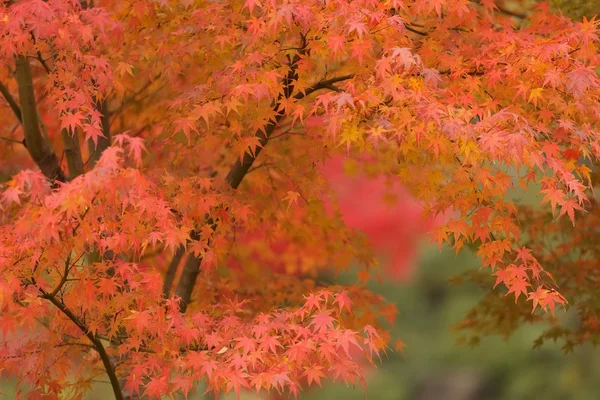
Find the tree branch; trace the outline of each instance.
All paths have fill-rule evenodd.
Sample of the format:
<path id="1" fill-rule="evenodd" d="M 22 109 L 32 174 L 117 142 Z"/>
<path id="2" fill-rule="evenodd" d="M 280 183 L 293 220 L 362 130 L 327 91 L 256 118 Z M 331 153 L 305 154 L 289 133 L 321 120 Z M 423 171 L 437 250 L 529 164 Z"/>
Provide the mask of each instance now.
<path id="1" fill-rule="evenodd" d="M 93 169 L 103 152 L 111 145 L 110 124 L 109 117 L 110 119 L 110 113 L 108 109 L 107 99 L 103 99 L 102 101 L 98 100 L 95 104 L 96 109 L 101 113 L 101 122 L 103 137 L 99 137 L 96 144 L 91 140 L 88 141 L 88 147 L 89 157 L 86 163 L 90 169 Z M 94 3 L 93 0 L 83 0 L 79 3 L 83 11 L 94 7 Z"/>
<path id="2" fill-rule="evenodd" d="M 7 141 L 13 143 L 24 144 L 23 141 L 20 141 L 15 139 L 4 137 L 0 137 L 0 141 L 1 140 Z"/>
<path id="3" fill-rule="evenodd" d="M 284 113 L 279 108 L 279 102 L 274 107 L 274 111 L 277 113 L 274 121 L 269 122 L 264 128 L 264 130 L 257 130 L 256 135 L 259 139 L 259 145 L 255 150 L 253 155 L 246 151 L 242 160 L 236 160 L 225 179 L 232 189 L 237 189 L 242 180 L 266 144 L 281 120 L 285 118 Z M 309 95 L 318 90 L 329 88 L 335 83 L 347 80 L 352 78 L 355 74 L 349 74 L 342 76 L 320 81 L 311 87 L 306 89 L 304 93 L 297 93 L 293 98 L 299 100 Z M 292 68 L 286 79 L 288 83 L 286 87 L 289 89 L 289 93 L 286 97 L 290 96 L 293 89 L 291 82 L 297 78 L 296 68 Z"/>
<path id="4" fill-rule="evenodd" d="M 43 58 L 40 52 L 38 50 L 37 54 L 37 58 L 39 62 L 40 62 L 44 69 L 48 74 L 51 74 L 51 69 Z"/>
<path id="5" fill-rule="evenodd" d="M 180 246 L 177 250 L 172 259 L 164 278 L 163 287 L 163 294 L 165 298 L 168 298 L 177 272 L 178 267 L 183 256 L 185 251 L 185 246 Z"/>
<path id="6" fill-rule="evenodd" d="M 496 4 L 496 6 L 500 12 L 501 12 L 511 17 L 517 18 L 520 19 L 527 19 L 528 17 L 527 13 L 523 13 L 516 11 L 510 10 L 501 5 Z"/>
<path id="7" fill-rule="evenodd" d="M 29 62 L 25 56 L 19 55 L 16 60 L 16 71 L 15 76 L 18 84 L 19 92 L 21 114 L 26 146 L 33 159 L 45 176 L 52 181 L 66 182 L 66 178 L 60 166 L 57 158 L 49 144 L 42 135 L 39 124 L 37 108 L 34 93 L 32 76 Z"/>
<path id="8" fill-rule="evenodd" d="M 406 30 L 407 30 L 416 34 L 423 36 L 428 36 L 428 33 L 424 32 L 418 30 L 413 28 L 410 24 L 405 24 L 404 26 Z"/>
<path id="9" fill-rule="evenodd" d="M 70 267 L 71 254 L 70 253 L 65 262 L 63 274 L 60 281 L 56 287 L 48 296 L 54 298 L 62 289 L 68 280 L 68 276 Z"/>
<path id="10" fill-rule="evenodd" d="M 61 131 L 64 147 L 64 151 L 69 171 L 69 179 L 71 180 L 84 173 L 84 166 L 77 132 L 75 129 L 71 135 L 67 129 L 62 129 Z"/>
<path id="11" fill-rule="evenodd" d="M 71 320 L 90 341 L 96 351 L 99 355 L 110 381 L 111 386 L 116 400 L 124 400 L 124 398 L 114 366 L 113 366 L 109 356 L 100 339 L 90 332 L 88 327 L 61 301 L 58 300 L 40 288 L 43 298 L 49 301 L 61 311 L 65 316 Z"/>
<path id="12" fill-rule="evenodd" d="M 104 151 L 111 145 L 110 120 L 110 113 L 108 109 L 108 105 L 106 99 L 102 101 L 97 101 L 95 105 L 98 111 L 102 114 L 101 118 L 101 122 L 103 137 L 99 137 L 96 144 L 90 139 L 88 142 L 89 158 L 86 164 L 89 164 L 89 168 L 92 169 L 95 165 Z"/>
<path id="13" fill-rule="evenodd" d="M 351 79 L 356 75 L 354 74 L 349 74 L 335 77 L 317 82 L 316 84 L 306 89 L 304 93 L 298 93 L 293 97 L 298 100 L 299 100 L 310 95 L 311 94 L 316 91 L 328 88 L 334 84 Z"/>
<path id="14" fill-rule="evenodd" d="M 199 275 L 202 258 L 194 256 L 194 254 L 189 254 L 185 262 L 175 293 L 180 298 L 179 303 L 180 312 L 185 313 L 190 302 L 198 274 Z"/>
<path id="15" fill-rule="evenodd" d="M 18 104 L 15 100 L 6 86 L 1 82 L 0 83 L 0 92 L 4 97 L 11 108 L 16 117 L 19 121 L 19 123 L 22 123 L 22 117 L 20 108 Z"/>
<path id="16" fill-rule="evenodd" d="M 110 114 L 116 117 L 118 115 L 126 108 L 131 104 L 139 101 L 145 98 L 138 99 L 138 96 L 148 89 L 148 88 L 162 76 L 162 73 L 158 73 L 150 80 L 139 89 L 133 93 L 129 98 L 123 99 L 122 103 L 119 107 L 114 110 L 109 110 Z M 147 95 L 146 97 L 153 95 L 157 93 L 165 87 L 167 86 L 167 82 L 161 86 L 155 91 Z"/>
<path id="17" fill-rule="evenodd" d="M 270 137 L 280 122 L 285 116 L 278 101 L 273 108 L 276 113 L 275 119 L 267 124 L 263 130 L 259 130 L 255 133 L 259 140 L 259 145 L 254 151 L 254 155 L 246 152 L 241 160 L 238 158 L 231 168 L 225 179 L 231 188 L 236 190 L 262 150 L 266 145 Z M 201 258 L 190 254 L 186 260 L 182 273 L 176 288 L 175 293 L 180 299 L 180 308 L 181 312 L 185 312 L 190 301 L 197 277 L 200 271 Z M 347 80 L 352 78 L 355 74 L 351 74 L 320 81 L 311 87 L 306 89 L 303 93 L 297 93 L 293 97 L 298 100 L 303 98 L 318 90 L 328 88 L 335 83 Z M 297 63 L 300 58 L 297 54 L 294 59 L 290 64 L 290 70 L 288 74 L 284 79 L 284 93 L 279 99 L 292 97 L 293 88 L 293 81 L 298 80 L 297 67 Z M 217 228 L 212 220 L 208 219 L 206 222 L 212 226 L 213 230 Z M 192 240 L 199 235 L 196 232 L 192 232 Z"/>

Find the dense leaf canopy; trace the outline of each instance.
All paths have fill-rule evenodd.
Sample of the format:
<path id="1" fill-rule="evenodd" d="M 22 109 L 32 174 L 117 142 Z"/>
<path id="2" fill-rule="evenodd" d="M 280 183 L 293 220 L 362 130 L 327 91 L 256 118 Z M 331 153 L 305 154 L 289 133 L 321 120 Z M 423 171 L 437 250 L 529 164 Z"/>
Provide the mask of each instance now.
<path id="1" fill-rule="evenodd" d="M 591 196 L 594 165 L 600 155 L 598 24 L 594 18 L 575 22 L 540 3 L 525 20 L 498 8 L 492 0 L 473 2 L 465 0 L 24 0 L 2 2 L 0 10 L 0 87 L 4 125 L 0 150 L 0 170 L 5 182 L 0 197 L 0 369 L 16 376 L 32 398 L 80 397 L 94 381 L 107 375 L 117 399 L 140 394 L 152 397 L 188 391 L 200 380 L 212 391 L 268 390 L 295 393 L 326 378 L 363 385 L 363 369 L 377 358 L 389 342 L 384 320 L 394 321 L 395 308 L 365 288 L 364 282 L 380 274 L 373 248 L 397 251 L 410 210 L 402 217 L 398 203 L 408 190 L 418 203 L 408 202 L 411 210 L 422 209 L 434 240 L 458 250 L 466 246 L 476 248 L 490 295 L 462 324 L 478 333 L 492 333 L 523 321 L 551 318 L 558 306 L 574 302 L 584 322 L 577 333 L 557 327 L 549 336 L 566 336 L 570 346 L 597 336 L 600 331 L 598 294 L 597 207 Z M 353 263 L 360 264 L 356 286 L 331 286 L 321 279 L 325 273 L 346 268 Z M 381 199 L 344 184 L 340 173 L 375 183 Z M 520 203 L 519 190 L 537 193 L 542 207 Z M 326 169 L 332 160 L 343 160 L 336 171 Z M 338 200 L 354 192 L 354 204 Z M 391 203 L 390 220 L 380 213 Z"/>

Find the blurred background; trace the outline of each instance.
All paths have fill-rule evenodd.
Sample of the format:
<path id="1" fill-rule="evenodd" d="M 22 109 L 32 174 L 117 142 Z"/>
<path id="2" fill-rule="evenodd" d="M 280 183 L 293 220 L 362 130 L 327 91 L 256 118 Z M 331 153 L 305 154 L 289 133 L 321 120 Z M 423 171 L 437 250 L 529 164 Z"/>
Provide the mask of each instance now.
<path id="1" fill-rule="evenodd" d="M 448 280 L 464 271 L 480 268 L 476 258 L 464 251 L 457 257 L 454 252 L 447 249 L 440 252 L 436 247 L 422 246 L 412 278 L 409 282 L 398 284 L 388 282 L 381 285 L 371 285 L 372 289 L 381 293 L 388 299 L 396 302 L 400 314 L 391 332 L 406 344 L 403 353 L 395 351 L 369 376 L 367 398 L 373 400 L 438 400 L 531 399 L 560 400 L 564 399 L 583 400 L 600 399 L 600 351 L 591 347 L 576 348 L 573 353 L 565 354 L 558 344 L 546 343 L 533 351 L 533 342 L 547 326 L 542 325 L 521 327 L 508 340 L 498 337 L 483 337 L 479 344 L 472 346 L 456 343 L 462 335 L 451 328 L 482 298 L 483 292 L 477 285 L 465 283 L 451 284 Z M 365 395 L 359 390 L 354 390 L 338 385 L 326 385 L 324 389 L 304 394 L 306 399 L 364 399 Z M 570 316 L 562 310 L 557 310 L 557 316 L 565 319 Z"/>

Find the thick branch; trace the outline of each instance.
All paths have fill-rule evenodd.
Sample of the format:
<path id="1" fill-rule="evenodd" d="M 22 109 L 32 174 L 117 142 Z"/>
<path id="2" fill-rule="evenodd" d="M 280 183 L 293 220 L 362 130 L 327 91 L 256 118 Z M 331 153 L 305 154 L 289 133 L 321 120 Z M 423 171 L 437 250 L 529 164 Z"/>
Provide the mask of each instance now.
<path id="1" fill-rule="evenodd" d="M 255 133 L 259 140 L 260 146 L 255 149 L 254 154 L 246 152 L 242 160 L 237 160 L 232 167 L 226 177 L 226 180 L 233 190 L 237 189 L 242 180 L 245 176 L 264 146 L 266 146 L 269 138 L 276 128 L 281 120 L 285 117 L 282 111 L 279 110 L 279 103 L 273 108 L 277 113 L 275 120 L 270 122 L 264 127 L 264 131 L 260 130 Z M 321 81 L 309 88 L 303 93 L 298 93 L 293 97 L 298 100 L 307 96 L 318 90 L 329 88 L 335 83 L 351 79 L 354 75 L 350 74 Z M 286 78 L 290 84 L 292 80 L 297 79 L 296 75 Z M 295 73 L 295 68 L 291 73 Z"/>
<path id="2" fill-rule="evenodd" d="M 412 32 L 421 36 L 428 36 L 428 33 L 418 30 L 414 28 L 409 24 L 406 24 L 405 27 L 408 31 Z"/>
<path id="3" fill-rule="evenodd" d="M 177 250 L 172 259 L 164 278 L 163 287 L 163 293 L 164 297 L 168 298 L 177 272 L 178 267 L 183 256 L 185 252 L 185 246 L 180 246 Z"/>
<path id="4" fill-rule="evenodd" d="M 69 171 L 69 179 L 73 179 L 78 176 L 84 174 L 84 165 L 81 153 L 77 130 L 70 134 L 67 129 L 62 129 L 61 133 L 63 141 L 64 146 L 65 158 L 66 158 Z"/>
<path id="5" fill-rule="evenodd" d="M 200 271 L 200 266 L 202 259 L 199 257 L 194 256 L 194 254 L 189 254 L 185 262 L 175 293 L 180 298 L 179 303 L 180 312 L 184 313 L 187 309 L 187 307 L 190 302 L 195 284 Z"/>
<path id="6" fill-rule="evenodd" d="M 274 121 L 268 122 L 270 123 L 264 127 L 264 132 L 261 130 L 256 133 L 259 140 L 259 146 L 254 151 L 254 155 L 247 152 L 243 156 L 242 160 L 238 159 L 234 164 L 225 178 L 230 187 L 235 190 L 237 188 L 260 153 L 262 149 L 267 143 L 269 138 L 279 123 L 284 117 L 283 113 L 278 113 Z"/>
<path id="7" fill-rule="evenodd" d="M 280 103 L 278 102 L 273 106 L 276 113 L 275 119 L 265 126 L 263 130 L 256 131 L 260 146 L 255 149 L 254 154 L 245 153 L 242 159 L 237 159 L 232 167 L 226 177 L 226 181 L 233 190 L 237 189 L 245 176 L 261 151 L 266 145 L 270 137 L 280 122 L 285 117 L 283 112 L 280 108 Z M 175 294 L 180 298 L 180 311 L 185 312 L 190 301 L 197 277 L 200 271 L 201 258 L 190 254 L 186 260 L 180 279 L 176 288 Z M 320 89 L 328 88 L 335 83 L 350 79 L 355 75 L 352 74 L 321 81 L 309 88 L 303 93 L 299 93 L 294 96 L 295 99 L 301 99 Z M 290 98 L 293 91 L 293 86 L 292 82 L 298 78 L 296 68 L 296 64 L 299 59 L 297 56 L 291 66 L 290 71 L 284 82 L 284 93 L 282 97 Z M 215 229 L 213 221 L 207 220 L 207 223 L 211 224 Z"/>
<path id="8" fill-rule="evenodd" d="M 353 78 L 356 74 L 348 74 L 336 77 L 335 77 L 317 82 L 316 84 L 306 89 L 304 93 L 298 93 L 293 97 L 298 100 L 305 98 L 316 91 L 328 88 L 333 84 L 348 80 Z"/>
<path id="9" fill-rule="evenodd" d="M 41 133 L 38 119 L 38 115 L 34 93 L 32 76 L 29 62 L 24 55 L 19 55 L 16 60 L 16 71 L 15 76 L 18 84 L 19 92 L 21 114 L 26 146 L 33 159 L 47 179 L 65 182 L 65 176 L 60 166 L 57 158 L 49 144 L 44 138 Z"/>
<path id="10" fill-rule="evenodd" d="M 53 291 L 49 294 L 48 295 L 49 297 L 54 298 L 62 289 L 66 283 L 68 279 L 68 277 L 70 266 L 71 255 L 70 253 L 65 262 L 65 264 L 63 274 L 61 278 L 61 280 Z"/>

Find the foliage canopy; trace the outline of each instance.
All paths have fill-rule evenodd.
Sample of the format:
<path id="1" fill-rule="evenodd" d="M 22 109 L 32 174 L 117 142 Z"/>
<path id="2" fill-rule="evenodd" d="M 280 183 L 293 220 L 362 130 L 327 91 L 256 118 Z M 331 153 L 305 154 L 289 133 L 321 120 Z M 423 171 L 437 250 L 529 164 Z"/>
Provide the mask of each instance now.
<path id="1" fill-rule="evenodd" d="M 293 393 L 327 378 L 362 385 L 365 363 L 375 361 L 389 341 L 381 316 L 393 321 L 396 309 L 366 289 L 363 283 L 378 272 L 370 241 L 347 222 L 322 167 L 333 157 L 345 156 L 344 172 L 383 182 L 391 196 L 401 182 L 421 204 L 426 218 L 443 221 L 431 233 L 437 242 L 476 248 L 490 288 L 498 286 L 462 325 L 485 334 L 526 321 L 551 318 L 557 306 L 573 301 L 584 323 L 577 332 L 558 327 L 550 334 L 565 337 L 571 345 L 598 337 L 599 321 L 597 250 L 593 247 L 599 216 L 591 196 L 593 168 L 600 155 L 598 53 L 598 23 L 594 18 L 575 22 L 540 3 L 524 22 L 501 13 L 493 1 L 441 0 L 25 0 L 4 2 L 0 7 L 0 86 L 3 120 L 15 122 L 3 130 L 0 250 L 0 369 L 16 375 L 31 398 L 80 397 L 98 377 L 108 376 L 116 397 L 186 393 L 201 379 L 211 391 L 269 390 Z M 331 286 L 314 279 L 326 270 L 347 268 L 355 260 L 363 266 L 355 286 Z M 514 196 L 519 189 L 539 192 L 549 211 L 521 204 Z M 358 198 L 350 214 L 366 212 Z"/>

